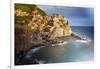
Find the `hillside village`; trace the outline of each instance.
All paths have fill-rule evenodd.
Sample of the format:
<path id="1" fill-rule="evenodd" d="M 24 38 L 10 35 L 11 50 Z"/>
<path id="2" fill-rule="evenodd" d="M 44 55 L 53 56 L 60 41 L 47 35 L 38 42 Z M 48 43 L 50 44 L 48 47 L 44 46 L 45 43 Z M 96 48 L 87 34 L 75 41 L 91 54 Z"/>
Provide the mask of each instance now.
<path id="1" fill-rule="evenodd" d="M 32 47 L 33 46 L 39 46 L 47 44 L 52 42 L 52 40 L 54 40 L 59 37 L 68 36 L 70 36 L 72 33 L 72 31 L 67 19 L 63 16 L 59 14 L 55 13 L 54 13 L 51 15 L 46 15 L 48 14 L 44 15 L 42 14 L 36 9 L 32 9 L 32 11 L 30 12 L 23 11 L 22 9 L 18 8 L 16 9 L 15 10 L 15 46 L 16 50 L 21 51 L 22 49 L 22 51 L 24 50 L 25 51 Z"/>

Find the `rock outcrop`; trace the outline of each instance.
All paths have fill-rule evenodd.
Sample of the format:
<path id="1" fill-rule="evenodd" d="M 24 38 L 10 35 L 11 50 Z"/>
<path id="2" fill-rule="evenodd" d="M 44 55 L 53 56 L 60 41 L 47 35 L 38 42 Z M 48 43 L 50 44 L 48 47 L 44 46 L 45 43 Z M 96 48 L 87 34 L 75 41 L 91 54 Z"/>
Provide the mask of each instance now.
<path id="1" fill-rule="evenodd" d="M 25 9 L 26 4 L 25 7 L 23 4 L 19 6 L 17 4 L 16 3 L 15 8 L 16 6 L 17 5 L 17 8 L 16 7 L 15 9 L 15 49 L 18 51 L 26 51 L 33 47 L 34 46 L 41 46 L 55 42 L 54 40 L 57 38 L 65 36 L 71 36 L 72 32 L 72 31 L 67 19 L 63 16 L 59 14 L 55 14 L 57 13 L 50 15 L 44 14 L 46 13 L 42 11 L 41 13 L 40 10 L 41 9 L 37 9 L 38 7 L 36 6 L 30 11 L 29 12 L 25 11 L 23 11 L 22 7 L 23 5 Z M 28 5 L 27 6 L 28 8 Z"/>

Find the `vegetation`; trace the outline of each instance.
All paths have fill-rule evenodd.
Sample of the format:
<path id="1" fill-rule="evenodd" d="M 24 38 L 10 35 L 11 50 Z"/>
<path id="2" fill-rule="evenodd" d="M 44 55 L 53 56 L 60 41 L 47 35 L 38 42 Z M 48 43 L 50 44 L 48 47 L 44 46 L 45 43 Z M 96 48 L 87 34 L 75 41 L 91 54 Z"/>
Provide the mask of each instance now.
<path id="1" fill-rule="evenodd" d="M 20 8 L 23 12 L 31 12 L 33 10 L 38 10 L 39 13 L 43 15 L 46 15 L 46 13 L 39 8 L 34 4 L 23 4 L 15 3 L 15 10 Z"/>

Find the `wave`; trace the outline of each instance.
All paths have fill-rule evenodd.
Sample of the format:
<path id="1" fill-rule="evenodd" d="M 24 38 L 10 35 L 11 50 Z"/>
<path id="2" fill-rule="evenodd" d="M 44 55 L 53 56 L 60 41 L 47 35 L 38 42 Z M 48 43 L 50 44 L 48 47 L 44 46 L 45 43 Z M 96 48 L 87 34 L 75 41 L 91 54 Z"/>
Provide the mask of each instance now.
<path id="1" fill-rule="evenodd" d="M 65 41 L 61 43 L 52 44 L 51 46 L 60 46 L 68 43 L 69 42 Z"/>
<path id="2" fill-rule="evenodd" d="M 76 40 L 76 42 L 87 43 L 91 41 L 92 40 Z"/>
<path id="3" fill-rule="evenodd" d="M 29 51 L 26 55 L 26 58 L 30 58 L 31 56 L 31 54 L 33 54 L 37 51 L 44 47 L 45 46 L 39 46 L 41 47 L 34 48 Z"/>

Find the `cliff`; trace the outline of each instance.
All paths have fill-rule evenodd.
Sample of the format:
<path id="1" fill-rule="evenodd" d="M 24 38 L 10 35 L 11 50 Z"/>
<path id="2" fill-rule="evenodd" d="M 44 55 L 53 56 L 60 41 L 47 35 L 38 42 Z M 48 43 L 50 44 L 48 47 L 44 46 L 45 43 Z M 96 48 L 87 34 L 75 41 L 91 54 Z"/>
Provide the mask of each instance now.
<path id="1" fill-rule="evenodd" d="M 34 46 L 45 46 L 51 43 L 55 43 L 58 41 L 53 41 L 56 39 L 60 37 L 67 36 L 71 36 L 72 32 L 72 31 L 67 19 L 63 16 L 59 14 L 55 14 L 57 13 L 50 15 L 48 15 L 42 10 L 35 5 L 18 4 L 17 4 L 15 4 L 15 49 L 18 51 L 26 51 L 33 47 Z"/>

